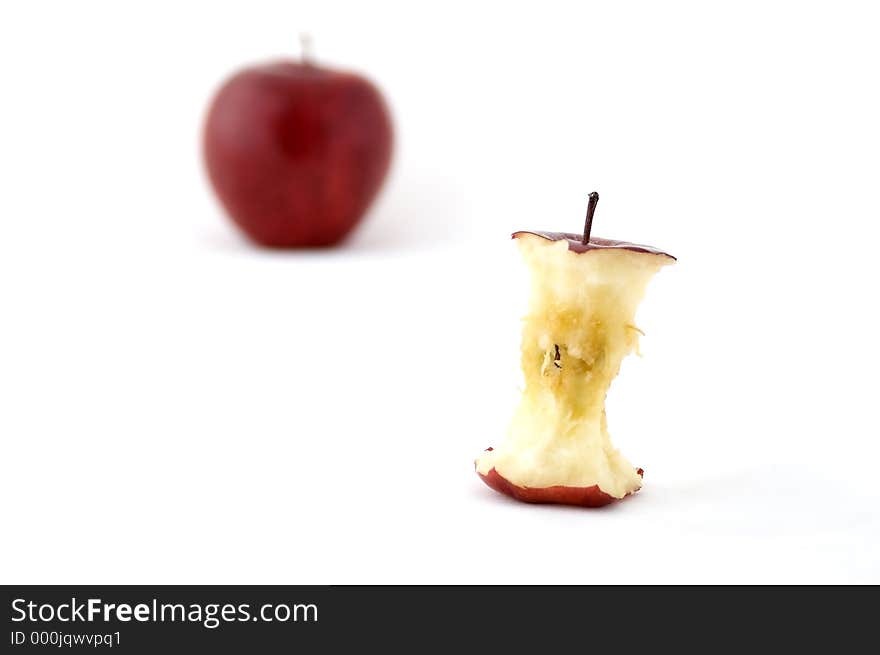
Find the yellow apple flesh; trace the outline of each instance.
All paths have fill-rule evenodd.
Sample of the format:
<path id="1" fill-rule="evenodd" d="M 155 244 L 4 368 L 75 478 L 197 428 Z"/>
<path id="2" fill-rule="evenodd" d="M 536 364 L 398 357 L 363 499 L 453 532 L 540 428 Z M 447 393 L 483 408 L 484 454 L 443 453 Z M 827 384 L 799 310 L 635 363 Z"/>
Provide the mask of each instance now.
<path id="1" fill-rule="evenodd" d="M 506 440 L 499 446 L 484 452 L 476 461 L 476 470 L 488 485 L 519 500 L 597 506 L 637 491 L 641 486 L 641 469 L 637 469 L 612 446 L 605 416 L 605 396 L 625 357 L 637 349 L 640 332 L 635 323 L 635 314 L 650 279 L 663 267 L 675 261 L 673 257 L 649 247 L 597 239 L 587 245 L 579 244 L 574 236 L 519 232 L 514 235 L 531 274 L 531 293 L 528 313 L 525 319 L 520 354 L 526 385 Z"/>

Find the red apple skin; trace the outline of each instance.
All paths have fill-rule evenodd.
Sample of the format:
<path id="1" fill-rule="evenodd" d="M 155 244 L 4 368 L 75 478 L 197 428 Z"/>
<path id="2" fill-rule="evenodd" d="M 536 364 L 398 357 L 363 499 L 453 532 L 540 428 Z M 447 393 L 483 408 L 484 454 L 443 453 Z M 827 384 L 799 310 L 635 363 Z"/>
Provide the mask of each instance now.
<path id="1" fill-rule="evenodd" d="M 511 497 L 522 502 L 540 504 L 560 504 L 594 508 L 601 507 L 622 499 L 616 498 L 604 492 L 596 485 L 588 487 L 555 486 L 539 488 L 523 487 L 513 484 L 498 473 L 494 467 L 485 475 L 478 473 L 483 482 L 495 491 Z M 638 474 L 643 477 L 643 469 L 637 469 Z"/>
<path id="2" fill-rule="evenodd" d="M 552 241 L 567 241 L 569 250 L 581 254 L 596 250 L 611 249 L 623 249 L 650 254 L 666 256 L 675 260 L 676 258 L 670 254 L 651 246 L 644 245 L 623 241 L 591 236 L 587 244 L 582 243 L 582 235 L 571 233 L 523 230 L 512 233 L 512 238 L 517 238 L 523 235 L 534 235 Z"/>
<path id="3" fill-rule="evenodd" d="M 377 194 L 390 166 L 393 137 L 391 117 L 379 91 L 367 80 L 357 74 L 326 69 L 309 63 L 279 61 L 240 70 L 221 87 L 209 107 L 203 133 L 203 151 L 208 177 L 225 210 L 246 235 L 259 245 L 276 248 L 322 247 L 337 244 L 355 227 Z"/>

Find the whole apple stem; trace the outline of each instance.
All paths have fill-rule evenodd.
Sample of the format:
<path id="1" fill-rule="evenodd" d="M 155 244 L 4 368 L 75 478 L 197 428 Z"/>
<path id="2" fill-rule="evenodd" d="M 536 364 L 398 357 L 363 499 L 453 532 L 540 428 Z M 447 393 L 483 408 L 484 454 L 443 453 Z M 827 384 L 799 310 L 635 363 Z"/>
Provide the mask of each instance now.
<path id="1" fill-rule="evenodd" d="M 584 229 L 582 243 L 585 245 L 589 243 L 590 236 L 593 218 L 599 198 L 599 194 L 594 191 L 589 194 L 588 198 L 589 198 Z"/>
<path id="2" fill-rule="evenodd" d="M 313 62 L 313 41 L 310 34 L 304 32 L 299 34 L 301 55 L 302 62 L 307 65 L 311 65 Z"/>

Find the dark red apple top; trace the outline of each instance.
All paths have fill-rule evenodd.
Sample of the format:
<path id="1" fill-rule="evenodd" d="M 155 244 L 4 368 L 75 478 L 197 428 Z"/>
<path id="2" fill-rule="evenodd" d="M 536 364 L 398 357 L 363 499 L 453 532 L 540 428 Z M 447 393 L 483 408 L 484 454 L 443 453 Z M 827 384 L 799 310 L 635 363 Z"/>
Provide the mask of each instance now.
<path id="1" fill-rule="evenodd" d="M 567 241 L 569 250 L 579 254 L 594 250 L 611 249 L 623 249 L 650 254 L 661 255 L 676 259 L 673 255 L 651 246 L 632 243 L 625 241 L 606 239 L 599 237 L 591 236 L 588 243 L 582 243 L 583 236 L 579 234 L 556 232 L 523 230 L 512 233 L 512 239 L 524 234 L 531 234 L 552 241 Z"/>

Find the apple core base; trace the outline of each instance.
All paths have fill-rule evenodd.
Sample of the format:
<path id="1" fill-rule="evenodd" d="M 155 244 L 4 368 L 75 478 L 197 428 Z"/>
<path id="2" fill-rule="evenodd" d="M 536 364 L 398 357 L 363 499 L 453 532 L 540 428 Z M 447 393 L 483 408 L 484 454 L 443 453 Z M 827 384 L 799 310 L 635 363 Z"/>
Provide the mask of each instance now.
<path id="1" fill-rule="evenodd" d="M 499 474 L 494 467 L 485 475 L 478 472 L 479 476 L 487 486 L 498 492 L 523 502 L 539 504 L 561 504 L 585 507 L 602 507 L 620 499 L 614 497 L 601 490 L 598 485 L 586 487 L 558 486 L 542 487 L 521 487 L 512 483 Z M 643 469 L 638 469 L 639 476 L 643 478 Z"/>

